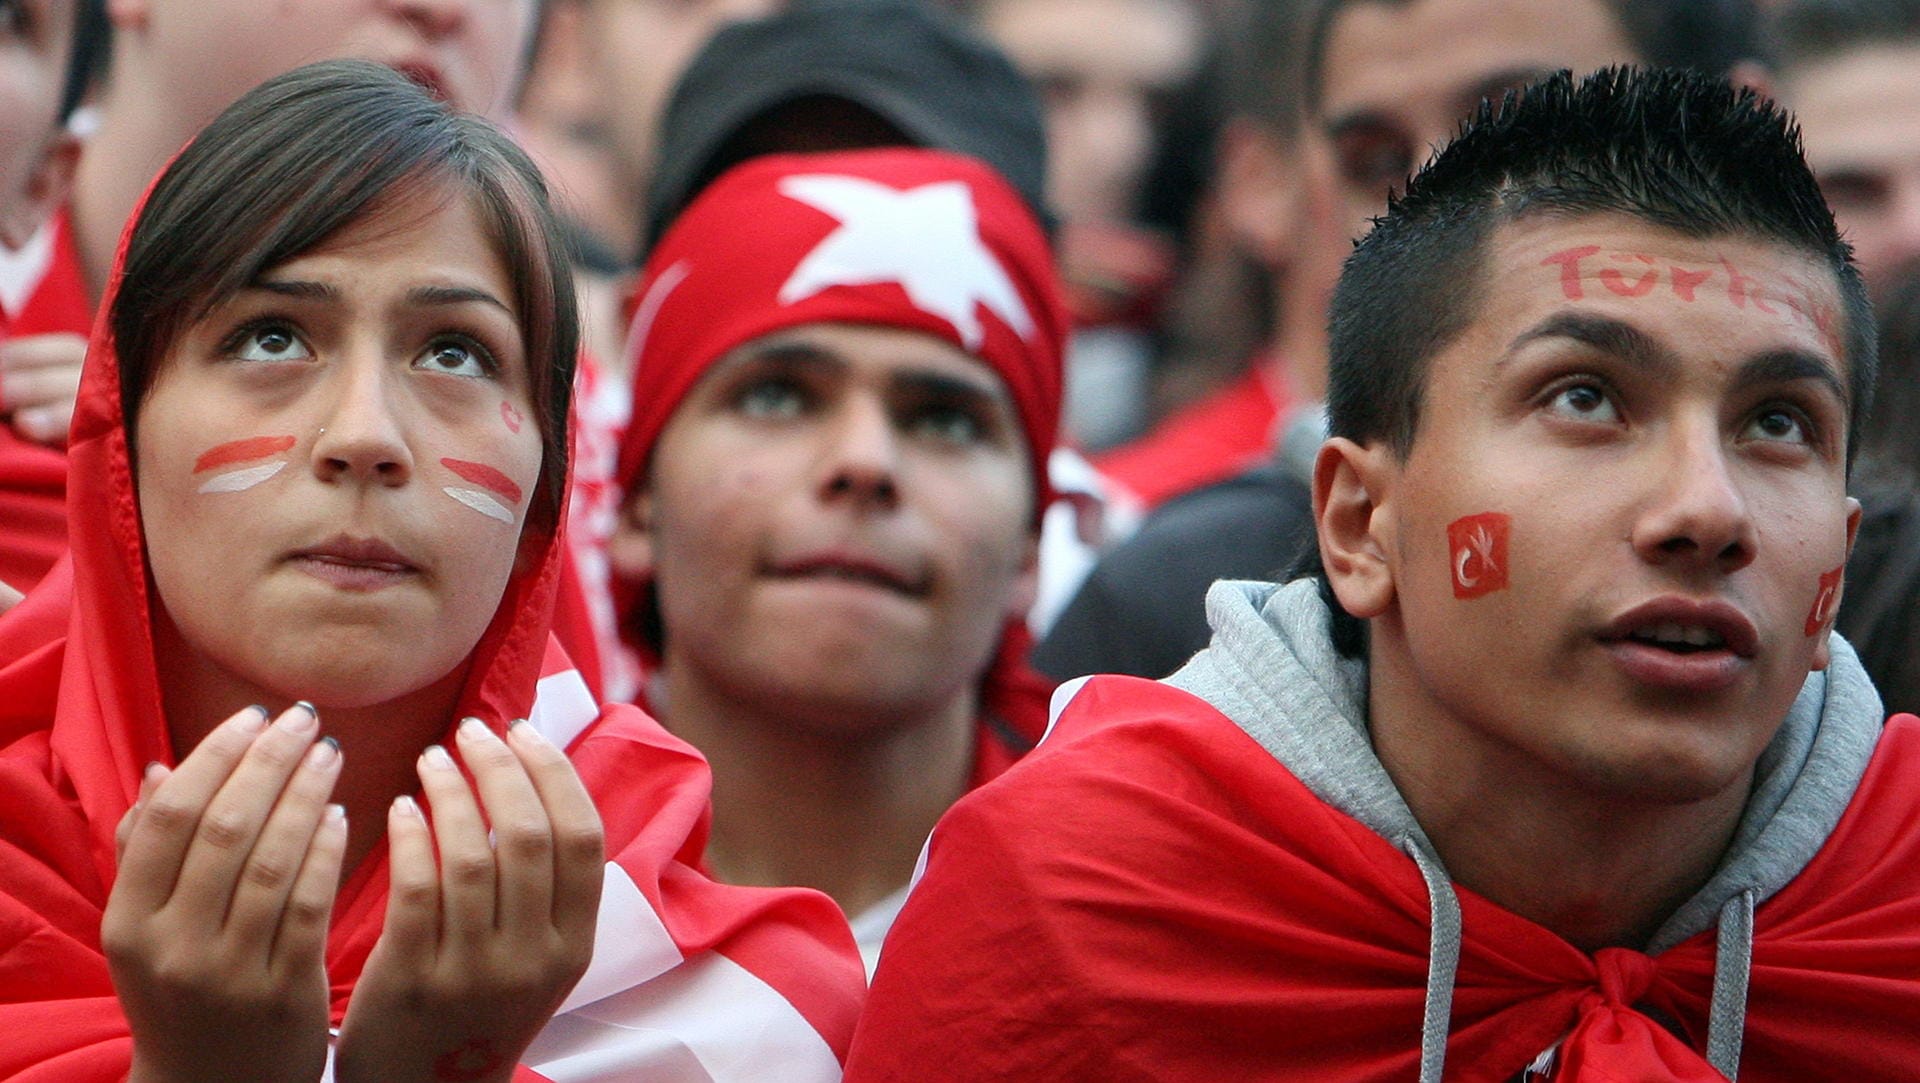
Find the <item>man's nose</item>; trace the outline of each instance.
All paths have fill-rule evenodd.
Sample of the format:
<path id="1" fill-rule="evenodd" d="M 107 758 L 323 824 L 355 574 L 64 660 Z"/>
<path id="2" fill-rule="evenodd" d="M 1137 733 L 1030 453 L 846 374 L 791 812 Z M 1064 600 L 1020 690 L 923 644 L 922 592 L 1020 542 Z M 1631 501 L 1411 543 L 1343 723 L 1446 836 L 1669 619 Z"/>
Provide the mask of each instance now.
<path id="1" fill-rule="evenodd" d="M 1655 483 L 1632 534 L 1634 547 L 1650 564 L 1710 566 L 1723 574 L 1743 568 L 1755 558 L 1757 537 L 1749 508 L 1727 446 L 1716 425 L 1705 419 L 1695 425 L 1678 427 L 1662 445 Z"/>

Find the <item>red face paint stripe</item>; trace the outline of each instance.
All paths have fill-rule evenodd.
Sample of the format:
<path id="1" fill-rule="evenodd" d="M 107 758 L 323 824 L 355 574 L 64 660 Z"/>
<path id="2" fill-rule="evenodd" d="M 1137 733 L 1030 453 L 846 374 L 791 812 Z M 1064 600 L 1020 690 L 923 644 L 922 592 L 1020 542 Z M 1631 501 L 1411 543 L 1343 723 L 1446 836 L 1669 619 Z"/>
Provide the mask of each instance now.
<path id="1" fill-rule="evenodd" d="M 236 463 L 249 461 L 284 452 L 292 448 L 297 441 L 294 436 L 262 436 L 233 441 L 216 446 L 203 453 L 196 461 L 192 472 L 197 473 Z"/>
<path id="2" fill-rule="evenodd" d="M 480 463 L 443 457 L 440 462 L 464 480 L 487 489 L 503 497 L 516 506 L 522 500 L 523 490 L 506 475 L 495 468 Z"/>

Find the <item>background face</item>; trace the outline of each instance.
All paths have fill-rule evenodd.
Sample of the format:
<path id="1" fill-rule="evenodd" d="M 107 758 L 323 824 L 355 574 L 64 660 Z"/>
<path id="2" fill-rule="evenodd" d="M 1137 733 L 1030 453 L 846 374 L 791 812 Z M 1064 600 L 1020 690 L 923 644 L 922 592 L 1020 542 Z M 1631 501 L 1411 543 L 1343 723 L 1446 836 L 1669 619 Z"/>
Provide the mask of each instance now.
<path id="1" fill-rule="evenodd" d="M 137 478 L 149 563 L 158 599 L 194 662 L 232 683 L 326 706 L 367 706 L 419 691 L 457 670 L 492 619 L 516 559 L 522 527 L 543 457 L 508 270 L 467 200 L 419 197 L 361 220 L 332 242 L 279 266 L 179 336 L 165 355 L 137 419 Z"/>
<path id="2" fill-rule="evenodd" d="M 1504 768 L 1508 781 L 1680 803 L 1736 793 L 1812 668 L 1824 665 L 1832 601 L 1822 580 L 1846 561 L 1853 512 L 1844 491 L 1845 370 L 1832 329 L 1840 298 L 1831 274 L 1807 258 L 1775 246 L 1732 239 L 1694 240 L 1612 215 L 1526 221 L 1503 229 L 1489 242 L 1484 307 L 1463 337 L 1433 359 L 1419 432 L 1380 518 L 1380 545 L 1392 569 L 1394 601 L 1372 625 L 1376 694 L 1397 696 L 1396 717 L 1408 731 Z M 1463 590 L 1450 524 L 1489 512 L 1508 516 L 1503 590 Z M 1649 605 L 1674 604 L 1691 615 L 1650 615 Z M 1644 641 L 1685 635 L 1703 642 L 1663 646 Z M 1469 556 L 1466 579 L 1477 581 L 1484 561 Z"/>
<path id="3" fill-rule="evenodd" d="M 1200 61 L 1203 27 L 1192 8 L 1172 0 L 1000 0 L 983 10 L 982 28 L 1038 87 L 1045 103 L 1049 145 L 1049 198 L 1055 210 L 1068 219 L 1126 221 L 1134 217 L 1140 184 L 1168 98 L 1195 71 Z"/>
<path id="4" fill-rule="evenodd" d="M 0 6 L 0 240 L 15 248 L 25 243 L 61 194 L 35 191 L 47 179 L 42 174 L 50 145 L 59 133 L 58 110 L 70 59 L 76 13 L 74 0 L 42 0 Z"/>
<path id="5" fill-rule="evenodd" d="M 533 31 L 537 0 L 302 0 L 298 2 L 263 2 L 259 0 L 144 0 L 145 27 L 160 93 L 198 128 L 251 88 L 276 75 L 313 61 L 341 58 L 368 59 L 403 70 L 461 108 L 499 122 L 509 115 Z"/>
<path id="6" fill-rule="evenodd" d="M 642 502 L 652 548 L 652 571 L 666 630 L 667 694 L 682 680 L 699 679 L 731 696 L 771 705 L 806 723 L 842 728 L 943 705 L 978 683 L 1004 627 L 1030 600 L 1035 541 L 1029 459 L 1010 395 L 989 367 L 939 338 L 894 328 L 816 323 L 754 340 L 714 366 L 678 408 L 655 449 Z"/>
<path id="7" fill-rule="evenodd" d="M 1871 288 L 1879 296 L 1891 287 L 1902 265 L 1920 256 L 1920 45 L 1885 45 L 1849 51 L 1794 72 L 1782 95 L 1801 122 L 1807 158 Z"/>
<path id="8" fill-rule="evenodd" d="M 711 36 L 727 22 L 770 15 L 784 6 L 777 0 L 587 0 L 584 23 L 589 62 L 599 90 L 599 124 L 607 134 L 622 193 L 638 207 L 654 164 L 658 123 L 682 73 Z"/>
<path id="9" fill-rule="evenodd" d="M 1353 237 L 1365 233 L 1369 218 L 1383 211 L 1387 190 L 1400 188 L 1436 147 L 1448 141 L 1481 101 L 1565 67 L 1579 74 L 1613 63 L 1630 63 L 1638 60 L 1603 0 L 1418 0 L 1405 4 L 1363 2 L 1345 6 L 1335 17 L 1326 41 L 1317 124 L 1332 143 Z"/>

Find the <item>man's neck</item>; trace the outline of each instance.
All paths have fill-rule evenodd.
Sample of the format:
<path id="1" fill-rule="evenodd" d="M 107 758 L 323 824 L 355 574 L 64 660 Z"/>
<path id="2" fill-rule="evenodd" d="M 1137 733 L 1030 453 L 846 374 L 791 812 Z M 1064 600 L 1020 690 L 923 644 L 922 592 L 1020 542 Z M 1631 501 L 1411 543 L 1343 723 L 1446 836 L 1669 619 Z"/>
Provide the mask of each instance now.
<path id="1" fill-rule="evenodd" d="M 1455 882 L 1553 931 L 1586 952 L 1609 946 L 1644 949 L 1666 919 L 1706 884 L 1726 852 L 1751 791 L 1751 778 L 1703 800 L 1681 803 L 1596 789 L 1552 773 L 1521 752 L 1466 732 L 1467 727 L 1441 712 L 1407 711 L 1398 690 L 1407 678 L 1389 665 L 1374 664 L 1370 684 L 1370 732 L 1377 754 Z"/>
<path id="2" fill-rule="evenodd" d="M 183 127 L 180 118 L 158 108 L 158 103 L 130 93 L 135 81 L 131 76 L 115 82 L 119 92 L 110 89 L 99 110 L 99 127 L 88 139 L 77 167 L 70 212 L 71 227 L 90 297 L 97 303 L 101 299 L 123 229 L 153 179 L 199 127 Z"/>
<path id="3" fill-rule="evenodd" d="M 853 917 L 907 884 L 923 843 L 940 815 L 964 792 L 973 767 L 977 701 L 971 690 L 936 709 L 901 717 L 859 719 L 850 709 L 823 712 L 836 723 L 822 726 L 801 720 L 791 701 L 730 696 L 692 667 L 670 663 L 665 671 L 663 723 L 707 755 L 713 770 L 713 826 L 706 857 L 715 876 L 725 882 L 758 886 L 809 886 L 825 892 Z"/>

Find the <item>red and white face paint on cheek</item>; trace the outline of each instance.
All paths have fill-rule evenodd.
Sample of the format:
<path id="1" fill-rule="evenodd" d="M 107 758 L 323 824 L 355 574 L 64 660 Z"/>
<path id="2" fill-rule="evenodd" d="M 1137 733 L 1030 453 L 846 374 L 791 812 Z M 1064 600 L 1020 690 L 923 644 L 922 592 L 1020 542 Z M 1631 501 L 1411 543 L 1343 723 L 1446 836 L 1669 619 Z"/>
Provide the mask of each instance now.
<path id="1" fill-rule="evenodd" d="M 1817 635 L 1829 625 L 1835 614 L 1845 568 L 1843 565 L 1820 575 L 1818 589 L 1804 628 L 1805 634 L 1810 637 Z"/>
<path id="2" fill-rule="evenodd" d="M 1477 598 L 1508 586 L 1508 539 L 1511 519 L 1506 514 L 1489 512 L 1463 517 L 1447 526 L 1450 558 L 1450 573 L 1455 597 L 1461 599 Z"/>
<path id="3" fill-rule="evenodd" d="M 213 472 L 197 489 L 202 494 L 233 493 L 248 490 L 278 474 L 287 464 L 287 460 L 279 457 L 292 448 L 296 442 L 295 436 L 259 436 L 223 443 L 207 450 L 195 461 L 193 475 Z"/>
<path id="4" fill-rule="evenodd" d="M 493 467 L 481 463 L 450 458 L 441 458 L 440 463 L 463 480 L 478 488 L 459 486 L 445 486 L 442 491 L 461 504 L 489 518 L 508 524 L 514 524 L 523 495 L 523 489 L 504 473 Z"/>
<path id="5" fill-rule="evenodd" d="M 500 410 L 503 421 L 509 430 L 516 435 L 520 432 L 524 421 L 524 415 L 508 401 L 502 400 Z"/>

